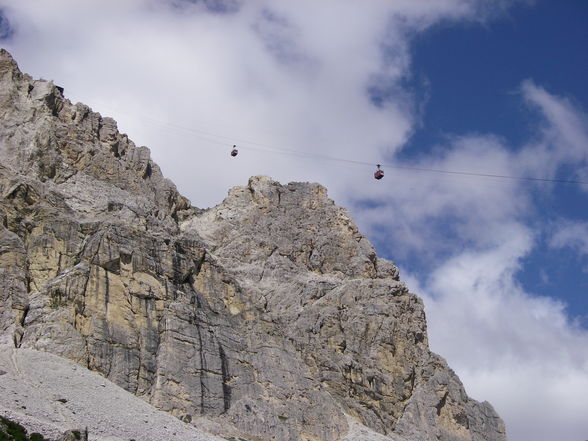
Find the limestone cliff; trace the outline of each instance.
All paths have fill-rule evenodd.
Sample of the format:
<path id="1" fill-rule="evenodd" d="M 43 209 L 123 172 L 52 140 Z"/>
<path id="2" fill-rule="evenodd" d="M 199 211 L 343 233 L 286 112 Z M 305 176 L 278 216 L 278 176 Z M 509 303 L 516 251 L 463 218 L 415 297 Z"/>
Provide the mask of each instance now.
<path id="1" fill-rule="evenodd" d="M 469 400 L 458 378 L 440 357 L 429 351 L 422 302 L 400 282 L 395 265 L 377 257 L 371 244 L 360 233 L 344 209 L 336 207 L 319 184 L 293 183 L 284 186 L 265 177 L 252 177 L 247 186 L 232 189 L 224 202 L 209 210 L 195 209 L 162 174 L 145 147 L 138 147 L 117 130 L 116 123 L 64 98 L 62 88 L 21 73 L 8 52 L 0 51 L 0 297 L 0 341 L 11 346 L 51 352 L 97 372 L 151 404 L 195 425 L 203 424 L 222 435 L 262 440 L 360 440 L 362 424 L 383 435 L 381 439 L 413 441 L 505 441 L 504 425 L 489 404 Z"/>

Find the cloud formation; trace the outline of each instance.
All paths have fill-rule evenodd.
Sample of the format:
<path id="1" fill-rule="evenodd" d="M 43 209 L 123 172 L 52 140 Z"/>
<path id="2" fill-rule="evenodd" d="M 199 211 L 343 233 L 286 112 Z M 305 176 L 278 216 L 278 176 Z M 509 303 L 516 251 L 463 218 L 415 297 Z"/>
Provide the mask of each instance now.
<path id="1" fill-rule="evenodd" d="M 506 419 L 510 440 L 573 440 L 583 436 L 587 428 L 584 411 L 588 406 L 588 353 L 582 349 L 588 347 L 588 332 L 568 317 L 565 303 L 525 291 L 518 279 L 524 260 L 533 250 L 543 232 L 554 228 L 550 220 L 537 218 L 537 198 L 553 198 L 552 187 L 519 182 L 469 181 L 465 178 L 441 179 L 430 176 L 412 188 L 398 191 L 382 205 L 390 210 L 385 231 L 387 243 L 423 256 L 423 250 L 437 249 L 429 255 L 431 272 L 412 276 L 408 268 L 405 272 L 412 289 L 424 296 L 429 325 L 431 348 L 448 359 L 475 398 L 489 400 Z M 447 170 L 477 170 L 515 176 L 531 171 L 535 176 L 554 177 L 559 169 L 571 165 L 585 166 L 588 158 L 584 143 L 588 127 L 582 111 L 574 107 L 567 99 L 554 95 L 526 80 L 521 87 L 522 96 L 538 114 L 536 135 L 520 148 L 508 146 L 494 136 L 466 135 L 454 138 L 439 154 L 431 156 L 418 165 Z M 556 248 L 570 247 L 582 254 L 588 253 L 588 223 L 559 218 L 549 245 Z"/>
<path id="2" fill-rule="evenodd" d="M 404 85 L 411 74 L 411 38 L 439 23 L 476 22 L 493 19 L 516 1 L 436 0 L 372 0 L 369 4 L 346 0 L 275 2 L 267 0 L 125 0 L 53 0 L 0 0 L 0 37 L 26 73 L 55 80 L 73 101 L 83 101 L 104 115 L 114 117 L 136 143 L 148 145 L 164 172 L 196 206 L 207 207 L 220 201 L 232 185 L 243 185 L 251 174 L 267 174 L 283 182 L 311 180 L 325 184 L 336 201 L 349 207 L 355 219 L 388 257 L 420 262 L 419 277 L 406 267 L 404 273 L 412 290 L 425 297 L 432 348 L 447 358 L 474 398 L 491 401 L 506 421 L 511 441 L 570 441 L 579 439 L 588 429 L 580 410 L 588 408 L 585 396 L 588 366 L 587 333 L 568 319 L 563 303 L 526 292 L 517 279 L 523 260 L 535 247 L 543 224 L 534 219 L 540 198 L 552 197 L 552 187 L 510 181 L 435 174 L 389 168 L 382 183 L 371 178 L 376 163 L 519 176 L 555 177 L 560 169 L 574 165 L 577 180 L 588 177 L 588 131 L 585 113 L 570 99 L 554 95 L 530 79 L 521 79 L 520 97 L 535 120 L 535 135 L 522 146 L 512 145 L 498 134 L 457 133 L 414 162 L 399 164 L 396 156 L 419 124 L 418 95 Z M 564 219 L 551 240 L 552 247 L 572 247 L 585 254 L 588 244 L 573 240 L 586 236 L 586 224 Z M 317 156 L 356 160 L 374 165 L 321 160 Z M 241 148 L 235 161 L 228 154 L 233 143 Z"/>
<path id="3" fill-rule="evenodd" d="M 554 96 L 531 80 L 524 80 L 521 88 L 522 96 L 531 109 L 539 113 L 540 118 L 537 124 L 537 136 L 520 154 L 519 160 L 523 167 L 521 172 L 544 177 L 553 178 L 561 167 L 572 164 L 574 165 L 573 174 L 570 178 L 583 181 L 588 164 L 588 116 L 567 98 Z M 588 190 L 588 186 L 580 186 L 584 190 Z"/>
<path id="4" fill-rule="evenodd" d="M 565 311 L 565 305 L 550 298 L 532 296 L 523 290 L 516 279 L 516 271 L 532 243 L 529 232 L 510 231 L 518 240 L 511 240 L 486 251 L 460 253 L 436 268 L 423 283 L 419 284 L 414 280 L 409 282 L 424 295 L 432 349 L 444 355 L 456 369 L 473 398 L 489 400 L 506 419 L 509 439 L 516 440 L 578 439 L 585 432 L 586 426 L 584 410 L 588 405 L 588 399 L 585 394 L 587 384 L 588 356 L 582 348 L 588 347 L 588 332 L 569 321 Z M 515 229 L 521 226 L 510 225 Z"/>
<path id="5" fill-rule="evenodd" d="M 562 248 L 567 247 L 572 249 L 584 256 L 588 254 L 588 222 L 580 221 L 564 220 L 559 222 L 555 229 L 554 233 L 550 239 L 550 245 L 554 248 Z"/>
<path id="6" fill-rule="evenodd" d="M 18 35 L 8 44 L 25 71 L 37 76 L 46 76 L 67 86 L 67 95 L 114 117 L 137 143 L 148 144 L 163 169 L 197 205 L 208 206 L 221 200 L 228 186 L 242 184 L 250 174 L 268 174 L 283 180 L 319 180 L 329 186 L 337 198 L 348 191 L 337 182 L 370 175 L 368 170 L 343 170 L 311 161 L 300 161 L 293 171 L 291 157 L 252 150 L 266 146 L 376 162 L 393 155 L 409 137 L 415 120 L 410 94 L 398 85 L 410 73 L 409 37 L 441 20 L 466 20 L 483 18 L 485 2 L 469 0 L 401 1 L 373 1 L 368 8 L 351 1 L 294 2 L 182 1 L 131 0 L 127 2 L 58 0 L 50 4 L 37 0 L 25 0 L 18 3 L 2 0 L 1 4 Z M 236 143 L 251 149 L 248 155 L 241 156 L 238 165 L 226 162 L 226 145 Z M 225 176 L 216 189 L 202 190 L 202 183 L 218 178 L 221 166 Z"/>

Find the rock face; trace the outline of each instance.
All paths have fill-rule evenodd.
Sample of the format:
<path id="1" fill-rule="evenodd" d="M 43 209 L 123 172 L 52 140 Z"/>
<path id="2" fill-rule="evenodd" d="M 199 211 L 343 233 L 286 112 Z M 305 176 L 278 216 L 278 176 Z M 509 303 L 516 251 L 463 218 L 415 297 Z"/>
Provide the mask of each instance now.
<path id="1" fill-rule="evenodd" d="M 44 351 L 72 360 L 100 374 L 160 409 L 196 425 L 205 423 L 223 435 L 265 440 L 363 440 L 361 424 L 382 435 L 378 439 L 414 441 L 506 441 L 503 423 L 489 404 L 469 400 L 459 380 L 442 359 L 429 351 L 422 302 L 401 283 L 395 265 L 377 257 L 371 244 L 361 235 L 345 210 L 334 205 L 321 185 L 295 182 L 284 186 L 265 177 L 252 177 L 247 186 L 233 188 L 224 202 L 206 211 L 195 209 L 162 174 L 145 147 L 138 147 L 117 130 L 115 121 L 65 99 L 61 87 L 23 75 L 5 50 L 0 51 L 0 315 L 0 343 Z"/>

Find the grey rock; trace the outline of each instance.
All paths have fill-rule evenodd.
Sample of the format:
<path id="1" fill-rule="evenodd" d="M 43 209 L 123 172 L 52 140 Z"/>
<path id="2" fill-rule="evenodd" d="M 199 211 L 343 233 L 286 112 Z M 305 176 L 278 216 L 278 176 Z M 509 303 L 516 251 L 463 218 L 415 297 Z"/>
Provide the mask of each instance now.
<path id="1" fill-rule="evenodd" d="M 347 212 L 328 198 L 326 189 L 318 184 L 292 183 L 284 186 L 266 177 L 252 177 L 247 186 L 233 188 L 224 202 L 209 210 L 195 209 L 162 174 L 145 147 L 138 147 L 117 130 L 115 121 L 93 112 L 85 105 L 70 103 L 50 81 L 36 81 L 21 73 L 7 51 L 0 51 L 0 264 L 0 341 L 18 347 L 45 351 L 77 362 L 157 407 L 191 424 L 204 425 L 219 434 L 253 439 L 349 441 L 353 439 L 505 441 L 504 426 L 489 404 L 469 400 L 458 378 L 441 358 L 429 352 L 423 303 L 402 284 L 395 264 L 379 258 L 369 241 L 360 233 Z"/>

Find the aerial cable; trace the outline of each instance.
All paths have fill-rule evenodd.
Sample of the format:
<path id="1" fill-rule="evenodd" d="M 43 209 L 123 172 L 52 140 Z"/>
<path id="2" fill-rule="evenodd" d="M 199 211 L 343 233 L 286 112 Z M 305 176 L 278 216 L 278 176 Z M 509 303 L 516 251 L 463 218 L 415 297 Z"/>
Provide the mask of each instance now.
<path id="1" fill-rule="evenodd" d="M 468 176 L 497 178 L 513 180 L 541 182 L 558 183 L 571 184 L 588 185 L 588 181 L 559 179 L 541 178 L 533 177 L 515 176 L 495 174 L 459 171 L 453 170 L 448 170 L 403 166 L 385 164 L 386 167 L 397 169 L 409 170 L 438 173 Z"/>
<path id="2" fill-rule="evenodd" d="M 208 138 L 214 138 L 237 141 L 240 147 L 249 150 L 267 152 L 316 159 L 373 167 L 375 164 L 371 162 L 355 160 L 319 154 L 297 150 L 277 147 L 274 145 L 265 144 L 244 139 L 215 133 L 191 127 L 187 127 L 172 123 L 160 121 L 144 115 L 139 115 L 139 118 L 155 123 L 173 130 L 180 130 L 197 135 L 209 142 L 220 145 L 227 145 L 227 141 L 222 141 Z M 405 170 L 434 173 L 478 177 L 502 179 L 521 181 L 539 182 L 565 184 L 588 185 L 588 181 L 569 179 L 558 179 L 518 176 L 466 171 L 437 169 L 433 168 L 419 167 L 379 163 L 376 170 L 381 172 L 383 178 L 383 172 L 381 168 L 389 168 L 399 170 Z M 233 147 L 232 156 L 236 156 L 233 152 L 237 148 Z"/>
<path id="3" fill-rule="evenodd" d="M 383 167 L 400 170 L 407 170 L 445 174 L 479 177 L 503 179 L 526 181 L 554 183 L 588 185 L 588 181 L 559 179 L 531 177 L 505 175 L 488 173 L 460 171 L 456 170 L 449 170 L 388 164 L 376 164 L 379 171 Z M 272 148 L 260 148 L 247 146 L 244 148 L 252 150 L 279 153 L 315 159 L 320 159 L 359 165 L 363 165 L 372 167 L 374 164 L 369 162 L 363 161 L 353 160 L 337 157 L 316 154 L 308 152 L 295 151 L 286 149 Z M 383 178 L 383 171 L 381 175 Z"/>

